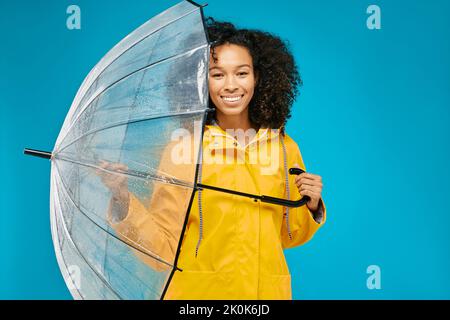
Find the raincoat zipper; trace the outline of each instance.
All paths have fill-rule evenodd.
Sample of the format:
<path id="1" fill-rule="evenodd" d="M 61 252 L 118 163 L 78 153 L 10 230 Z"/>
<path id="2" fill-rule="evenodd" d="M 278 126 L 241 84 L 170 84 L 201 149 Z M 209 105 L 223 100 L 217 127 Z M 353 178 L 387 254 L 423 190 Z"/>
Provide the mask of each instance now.
<path id="1" fill-rule="evenodd" d="M 196 258 L 203 238 L 203 219 L 202 196 L 202 188 L 198 192 L 199 221 L 199 238 L 196 246 L 195 253 Z M 283 152 L 284 162 L 285 184 L 285 190 L 288 200 L 290 200 L 289 176 L 288 173 L 287 156 L 286 149 L 283 136 L 282 137 L 280 133 L 280 138 L 282 146 Z M 286 223 L 288 235 L 290 240 L 292 240 L 292 236 L 290 227 L 289 216 L 289 208 L 284 206 L 285 210 Z M 198 183 L 202 183 L 202 176 L 203 154 L 203 145 L 200 149 L 200 157 L 201 161 L 199 166 Z M 231 137 L 234 141 L 233 145 L 237 146 L 238 142 L 235 138 L 228 135 L 218 134 L 211 134 L 214 136 L 221 136 L 227 138 Z M 260 138 L 264 137 L 267 133 L 268 128 L 264 133 Z M 247 146 L 253 143 L 253 139 Z M 214 126 L 218 123 L 213 122 Z"/>

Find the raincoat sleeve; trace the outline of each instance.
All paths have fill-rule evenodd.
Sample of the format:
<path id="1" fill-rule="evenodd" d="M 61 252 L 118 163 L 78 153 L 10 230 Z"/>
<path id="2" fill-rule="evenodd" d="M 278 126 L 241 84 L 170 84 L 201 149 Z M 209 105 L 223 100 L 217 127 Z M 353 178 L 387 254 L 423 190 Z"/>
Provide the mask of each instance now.
<path id="1" fill-rule="evenodd" d="M 281 232 L 281 236 L 283 248 L 290 248 L 301 245 L 309 241 L 320 227 L 326 222 L 326 208 L 323 199 L 320 199 L 318 211 L 312 212 L 306 205 L 296 208 L 289 208 L 289 224 L 286 220 L 287 216 L 285 213 Z M 286 144 L 288 152 L 288 165 L 290 169 L 297 164 L 305 171 L 307 171 L 297 144 L 290 137 L 286 135 Z M 289 183 L 290 199 L 299 199 L 301 196 L 295 183 L 295 175 L 289 175 Z"/>
<path id="2" fill-rule="evenodd" d="M 153 192 L 149 201 L 143 201 L 131 192 L 129 192 L 129 199 L 128 212 L 125 218 L 121 222 L 114 223 L 111 218 L 112 201 L 108 210 L 109 223 L 120 237 L 127 242 L 131 242 L 147 251 L 160 259 L 172 264 L 177 250 L 180 235 L 184 220 L 185 208 L 185 199 L 189 199 L 190 194 L 187 189 L 172 185 L 161 183 L 155 183 Z M 145 263 L 157 271 L 165 271 L 170 267 L 166 264 L 163 264 L 157 260 L 147 255 L 137 252 L 138 257 Z M 164 152 L 160 163 L 159 170 L 163 172 L 168 172 L 166 166 L 170 165 L 170 153 L 171 149 L 169 146 Z M 182 164 L 180 165 L 179 172 L 183 172 Z M 173 173 L 173 165 L 169 172 Z"/>

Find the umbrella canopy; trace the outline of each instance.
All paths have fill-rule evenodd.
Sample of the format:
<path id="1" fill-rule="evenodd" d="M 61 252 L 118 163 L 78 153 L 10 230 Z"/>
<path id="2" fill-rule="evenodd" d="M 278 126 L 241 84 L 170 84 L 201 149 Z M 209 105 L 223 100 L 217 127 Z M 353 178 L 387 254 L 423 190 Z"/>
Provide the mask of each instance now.
<path id="1" fill-rule="evenodd" d="M 164 150 L 171 140 L 171 133 L 176 129 L 182 128 L 194 135 L 195 130 L 201 130 L 208 100 L 207 82 L 208 42 L 203 23 L 201 7 L 191 2 L 184 1 L 153 18 L 129 35 L 118 44 L 96 65 L 83 82 L 74 100 L 52 152 L 51 185 L 51 221 L 53 239 L 60 268 L 73 296 L 78 299 L 159 299 L 166 285 L 176 256 L 161 258 L 153 249 L 134 242 L 125 240 L 113 230 L 108 222 L 107 213 L 112 194 L 93 172 L 100 160 L 127 165 L 130 171 L 138 174 L 128 175 L 128 186 L 131 192 L 142 199 L 151 198 L 153 189 L 173 178 L 170 172 L 161 172 L 157 170 Z M 187 212 L 194 185 L 196 167 L 194 162 L 185 173 L 185 178 L 176 187 L 185 190 L 182 211 Z M 163 271 L 156 271 L 135 257 L 137 253 L 148 255 L 158 263 Z M 120 175 L 124 173 L 109 171 L 109 175 Z M 179 226 L 183 226 L 184 220 L 180 219 Z"/>
<path id="2" fill-rule="evenodd" d="M 162 299 L 176 266 L 182 238 L 194 192 L 202 188 L 231 193 L 285 206 L 300 206 L 307 202 L 306 198 L 293 201 L 243 193 L 197 183 L 199 153 L 208 109 L 208 86 L 209 42 L 204 26 L 202 7 L 190 1 L 183 1 L 153 18 L 130 34 L 105 55 L 84 80 L 75 98 L 51 153 L 26 150 L 29 154 L 51 158 L 51 225 L 53 241 L 60 269 L 74 298 L 79 299 Z M 143 202 L 157 203 L 156 192 L 168 188 L 175 189 L 177 206 L 164 209 L 164 215 L 175 221 L 171 234 L 178 246 L 168 255 L 162 255 L 157 244 L 139 241 L 139 237 L 131 239 L 124 234 L 119 234 L 111 225 L 111 202 L 114 195 L 95 172 L 99 170 L 111 179 L 126 177 L 128 191 Z M 167 151 L 173 140 L 173 132 L 180 132 L 192 138 L 194 150 L 192 154 L 193 161 L 183 164 L 182 174 L 179 167 L 167 163 Z M 114 169 L 106 169 L 100 165 L 101 161 L 125 165 Z M 149 207 L 148 213 L 158 219 L 157 208 Z M 297 169 L 293 169 L 292 174 L 298 174 Z"/>

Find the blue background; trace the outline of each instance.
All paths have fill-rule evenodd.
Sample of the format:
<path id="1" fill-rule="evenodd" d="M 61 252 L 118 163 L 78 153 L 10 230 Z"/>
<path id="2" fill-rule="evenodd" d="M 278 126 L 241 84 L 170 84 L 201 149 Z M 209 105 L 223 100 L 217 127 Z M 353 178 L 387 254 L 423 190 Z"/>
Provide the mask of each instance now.
<path id="1" fill-rule="evenodd" d="M 450 2 L 446 0 L 389 1 L 333 0 L 307 1 L 272 1 L 210 0 L 205 15 L 232 21 L 239 26 L 263 29 L 277 34 L 289 41 L 305 82 L 288 125 L 288 132 L 299 144 L 308 170 L 323 177 L 328 220 L 312 241 L 303 246 L 285 251 L 292 275 L 293 297 L 299 299 L 450 299 L 450 250 L 448 197 L 450 176 L 449 171 L 450 43 Z M 36 1 L 2 1 L 0 5 L 1 58 L 0 62 L 1 154 L 2 181 L 0 196 L 0 299 L 71 299 L 56 262 L 51 239 L 49 217 L 49 162 L 22 155 L 23 147 L 51 150 L 72 100 L 84 77 L 109 49 L 146 20 L 177 2 L 156 0 L 110 1 Z M 368 30 L 366 9 L 371 3 L 381 7 L 382 30 Z M 81 30 L 68 30 L 66 9 L 71 3 L 81 7 Z M 366 285 L 368 265 L 378 265 L 381 269 L 381 290 L 369 290 Z"/>

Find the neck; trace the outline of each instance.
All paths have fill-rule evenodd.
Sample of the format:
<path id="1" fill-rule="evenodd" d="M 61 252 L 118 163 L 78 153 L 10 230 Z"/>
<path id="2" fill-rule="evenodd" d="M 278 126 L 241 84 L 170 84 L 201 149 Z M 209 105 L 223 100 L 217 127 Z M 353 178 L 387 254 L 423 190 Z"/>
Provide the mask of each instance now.
<path id="1" fill-rule="evenodd" d="M 229 116 L 229 115 L 226 116 L 218 112 L 217 111 L 216 116 L 217 122 L 219 126 L 220 127 L 225 131 L 228 129 L 232 129 L 234 130 L 241 129 L 245 131 L 252 128 L 256 130 L 257 132 L 258 128 L 253 124 L 252 124 L 249 118 L 247 112 L 245 115 L 241 115 L 243 114 Z"/>

